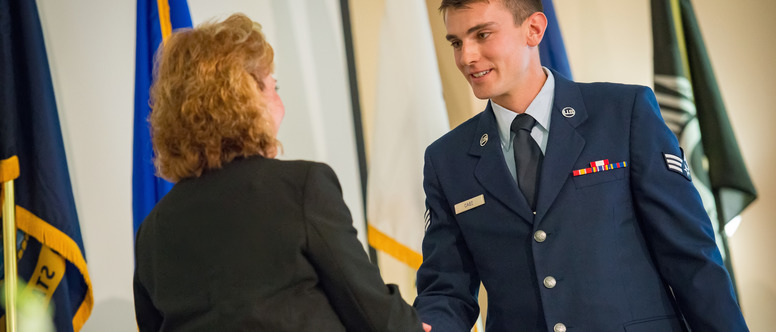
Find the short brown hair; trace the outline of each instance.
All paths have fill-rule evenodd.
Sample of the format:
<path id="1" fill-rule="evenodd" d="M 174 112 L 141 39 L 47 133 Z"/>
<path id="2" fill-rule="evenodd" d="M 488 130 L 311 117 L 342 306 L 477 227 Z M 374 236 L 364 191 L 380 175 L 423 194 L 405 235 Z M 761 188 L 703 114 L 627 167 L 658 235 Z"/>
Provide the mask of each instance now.
<path id="1" fill-rule="evenodd" d="M 527 18 L 534 13 L 543 11 L 542 0 L 494 0 L 499 1 L 509 10 L 513 13 L 514 21 L 516 24 L 520 24 Z M 490 3 L 490 0 L 442 0 L 439 11 L 443 13 L 449 8 L 453 8 L 457 9 L 462 8 L 466 8 L 470 4 L 476 2 L 483 2 Z"/>
<path id="2" fill-rule="evenodd" d="M 262 79 L 273 72 L 273 50 L 262 33 L 260 25 L 242 14 L 236 14 L 219 23 L 208 22 L 193 28 L 175 31 L 156 54 L 155 79 L 151 89 L 151 101 L 152 111 L 149 118 L 157 172 L 165 179 L 176 182 L 183 178 L 200 176 L 204 170 L 216 169 L 240 156 L 262 155 L 268 157 L 274 157 L 280 147 L 276 139 L 271 117 L 260 89 L 264 88 Z"/>

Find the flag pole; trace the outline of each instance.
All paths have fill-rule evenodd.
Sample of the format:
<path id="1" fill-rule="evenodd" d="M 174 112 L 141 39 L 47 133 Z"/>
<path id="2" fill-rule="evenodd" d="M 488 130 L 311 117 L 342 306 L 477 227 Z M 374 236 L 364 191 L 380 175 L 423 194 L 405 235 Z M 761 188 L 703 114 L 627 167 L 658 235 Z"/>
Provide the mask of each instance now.
<path id="1" fill-rule="evenodd" d="M 358 157 L 360 181 L 361 185 L 361 197 L 364 204 L 364 220 L 365 226 L 364 230 L 368 231 L 369 228 L 367 214 L 367 165 L 365 142 L 363 130 L 362 116 L 356 69 L 355 53 L 353 40 L 352 25 L 349 4 L 349 0 L 340 0 L 340 7 L 344 38 L 349 81 L 350 85 L 350 91 L 356 146 Z M 367 239 L 368 256 L 373 264 L 378 265 L 377 253 L 374 247 L 373 248 Z"/>
<path id="2" fill-rule="evenodd" d="M 5 296 L 5 311 L 6 331 L 11 332 L 16 332 L 16 291 L 17 285 L 16 234 L 15 213 L 14 186 L 13 179 L 3 183 L 4 202 L 3 205 L 3 220 L 4 266 L 5 280 L 4 284 Z"/>
<path id="3" fill-rule="evenodd" d="M 739 295 L 738 288 L 732 264 L 732 259 L 729 244 L 729 240 L 725 228 L 727 221 L 725 218 L 720 201 L 719 193 L 718 192 L 714 194 L 715 203 L 717 202 L 716 206 L 717 214 L 718 228 L 716 236 L 720 237 L 722 241 L 722 248 L 725 259 L 723 261 L 725 267 L 730 277 L 736 299 L 740 308 L 741 302 Z"/>

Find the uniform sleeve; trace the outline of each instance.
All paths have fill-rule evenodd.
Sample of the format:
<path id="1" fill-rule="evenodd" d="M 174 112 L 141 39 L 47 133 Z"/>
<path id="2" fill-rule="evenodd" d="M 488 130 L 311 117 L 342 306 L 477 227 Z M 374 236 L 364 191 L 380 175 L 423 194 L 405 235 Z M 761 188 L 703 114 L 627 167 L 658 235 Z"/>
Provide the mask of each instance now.
<path id="1" fill-rule="evenodd" d="M 649 88 L 643 87 L 637 92 L 631 125 L 631 181 L 635 212 L 638 218 L 660 274 L 672 289 L 680 309 L 693 331 L 748 331 L 733 291 L 732 284 L 715 242 L 713 229 L 698 193 L 683 168 L 670 167 L 665 155 L 683 157 L 676 138 L 663 121 L 654 95 Z"/>
<path id="2" fill-rule="evenodd" d="M 418 295 L 414 303 L 423 321 L 431 325 L 434 331 L 469 331 L 474 324 L 479 313 L 477 298 L 480 281 L 471 255 L 440 186 L 428 149 L 425 156 L 424 175 L 424 190 L 426 195 L 427 219 L 427 227 L 422 246 L 424 260 L 417 273 Z"/>
<path id="3" fill-rule="evenodd" d="M 386 285 L 381 278 L 379 271 L 369 260 L 353 229 L 351 216 L 343 200 L 340 186 L 337 177 L 331 168 L 323 164 L 314 164 L 309 170 L 304 191 L 304 208 L 307 236 L 306 254 L 318 273 L 323 290 L 348 331 L 394 331 L 399 332 L 422 331 L 421 323 L 415 310 L 404 301 L 395 285 Z"/>

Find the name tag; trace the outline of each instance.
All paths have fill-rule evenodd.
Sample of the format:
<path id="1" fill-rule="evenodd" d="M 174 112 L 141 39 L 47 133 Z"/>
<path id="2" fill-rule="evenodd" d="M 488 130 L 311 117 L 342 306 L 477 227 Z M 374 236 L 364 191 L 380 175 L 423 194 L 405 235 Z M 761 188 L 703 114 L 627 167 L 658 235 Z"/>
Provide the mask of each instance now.
<path id="1" fill-rule="evenodd" d="M 485 204 L 484 197 L 481 193 L 481 195 L 474 197 L 470 199 L 457 204 L 454 207 L 456 215 L 479 206 Z"/>

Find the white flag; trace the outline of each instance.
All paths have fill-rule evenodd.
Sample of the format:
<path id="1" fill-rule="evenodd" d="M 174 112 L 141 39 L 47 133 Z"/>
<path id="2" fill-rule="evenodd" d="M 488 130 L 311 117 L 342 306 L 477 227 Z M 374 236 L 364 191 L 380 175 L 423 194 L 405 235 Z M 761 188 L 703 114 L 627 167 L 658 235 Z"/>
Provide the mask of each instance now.
<path id="1" fill-rule="evenodd" d="M 388 254 L 411 269 L 411 280 L 399 280 L 385 275 L 395 269 L 385 269 L 381 259 L 380 265 L 385 280 L 399 284 L 405 299 L 415 298 L 414 283 L 414 273 L 422 262 L 421 243 L 424 233 L 425 196 L 422 187 L 423 156 L 426 147 L 449 130 L 448 120 L 425 1 L 413 0 L 391 0 L 385 2 L 385 10 L 380 32 L 376 102 L 371 144 L 367 196 L 367 217 L 369 225 L 369 243 L 377 250 Z M 412 294 L 406 294 L 408 289 L 412 290 Z"/>

